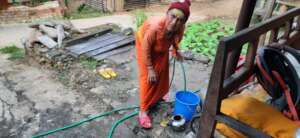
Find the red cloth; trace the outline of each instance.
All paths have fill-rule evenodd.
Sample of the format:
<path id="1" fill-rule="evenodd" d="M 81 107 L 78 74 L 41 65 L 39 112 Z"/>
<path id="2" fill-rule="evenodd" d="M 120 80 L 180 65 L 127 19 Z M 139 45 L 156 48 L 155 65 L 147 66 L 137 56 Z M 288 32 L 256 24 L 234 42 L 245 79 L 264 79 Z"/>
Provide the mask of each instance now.
<path id="1" fill-rule="evenodd" d="M 182 11 L 185 15 L 186 16 L 186 20 L 189 18 L 190 14 L 190 7 L 191 3 L 190 0 L 184 0 L 184 2 L 172 2 L 170 5 L 168 10 L 174 9 L 178 9 Z"/>

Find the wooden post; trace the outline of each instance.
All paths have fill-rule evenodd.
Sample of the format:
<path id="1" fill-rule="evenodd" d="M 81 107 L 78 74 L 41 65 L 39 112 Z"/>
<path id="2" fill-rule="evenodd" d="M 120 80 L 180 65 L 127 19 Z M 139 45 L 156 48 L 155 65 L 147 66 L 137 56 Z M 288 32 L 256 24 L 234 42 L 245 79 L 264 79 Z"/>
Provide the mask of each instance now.
<path id="1" fill-rule="evenodd" d="M 256 3 L 257 0 L 244 0 L 242 6 L 236 27 L 235 33 L 236 32 L 238 32 L 244 29 L 249 27 L 254 10 Z M 226 62 L 226 68 L 225 75 L 225 79 L 231 75 L 234 72 L 237 65 L 241 50 L 243 49 L 241 48 L 236 48 L 235 50 L 230 53 L 229 54 L 228 60 Z"/>
<path id="2" fill-rule="evenodd" d="M 124 0 L 115 0 L 116 5 L 115 6 L 115 11 L 119 12 L 124 10 L 124 4 L 125 4 Z"/>
<path id="3" fill-rule="evenodd" d="M 275 0 L 268 0 L 266 6 L 266 13 L 262 20 L 263 21 L 264 21 L 272 17 L 272 15 L 274 8 L 275 4 Z M 266 38 L 266 34 L 262 35 L 259 42 L 259 46 L 263 46 L 265 42 Z"/>
<path id="4" fill-rule="evenodd" d="M 7 9 L 9 5 L 8 0 L 0 0 L 0 4 L 1 2 L 0 6 L 0 10 L 2 10 Z"/>

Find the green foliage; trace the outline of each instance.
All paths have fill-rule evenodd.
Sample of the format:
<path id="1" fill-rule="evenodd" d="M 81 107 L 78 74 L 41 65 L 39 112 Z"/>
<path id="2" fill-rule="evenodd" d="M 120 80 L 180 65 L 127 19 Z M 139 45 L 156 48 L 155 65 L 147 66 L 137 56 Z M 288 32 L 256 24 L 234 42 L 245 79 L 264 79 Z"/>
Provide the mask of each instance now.
<path id="1" fill-rule="evenodd" d="M 58 72 L 58 77 L 57 77 L 59 81 L 63 84 L 67 86 L 69 86 L 69 81 L 70 83 L 68 76 L 69 76 L 69 72 L 67 71 L 60 71 L 62 72 Z"/>
<path id="2" fill-rule="evenodd" d="M 50 0 L 30 0 L 31 6 L 36 6 L 41 4 L 45 2 L 52 1 Z"/>
<path id="3" fill-rule="evenodd" d="M 147 16 L 143 10 L 137 10 L 134 12 L 137 28 L 139 28 L 141 26 L 148 17 Z"/>
<path id="4" fill-rule="evenodd" d="M 83 57 L 84 58 L 80 58 L 80 61 L 81 65 L 82 65 L 88 69 L 92 70 L 96 69 L 97 65 L 98 65 L 98 61 L 95 60 L 95 59 Z"/>
<path id="5" fill-rule="evenodd" d="M 69 0 L 64 0 L 64 2 L 67 8 L 69 5 Z"/>
<path id="6" fill-rule="evenodd" d="M 184 35 L 184 37 L 181 43 L 181 48 L 185 50 L 191 50 L 196 53 L 199 53 L 210 58 L 210 59 L 214 59 L 219 41 L 222 38 L 226 36 L 232 35 L 234 32 L 234 28 L 232 25 L 228 25 L 217 19 L 215 19 L 210 21 L 198 23 L 192 23 L 188 25 Z"/>
<path id="7" fill-rule="evenodd" d="M 93 8 L 87 5 L 83 4 L 82 5 L 78 7 L 77 11 L 69 14 L 64 16 L 66 17 L 64 18 L 70 19 L 74 19 L 89 18 L 98 17 L 102 16 L 109 15 L 109 13 L 103 13 L 103 12 Z"/>
<path id="8" fill-rule="evenodd" d="M 23 49 L 19 48 L 14 45 L 10 45 L 12 46 L 8 46 L 0 49 L 0 53 L 4 54 L 8 54 L 11 56 L 7 59 L 12 60 L 16 60 L 21 59 L 25 57 L 25 53 Z"/>

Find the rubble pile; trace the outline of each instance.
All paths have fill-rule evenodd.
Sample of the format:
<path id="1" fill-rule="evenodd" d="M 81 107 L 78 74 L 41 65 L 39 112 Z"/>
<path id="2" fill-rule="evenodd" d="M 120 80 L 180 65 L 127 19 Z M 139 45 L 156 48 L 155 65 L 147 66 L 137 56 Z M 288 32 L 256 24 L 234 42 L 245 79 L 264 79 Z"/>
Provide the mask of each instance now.
<path id="1" fill-rule="evenodd" d="M 58 67 L 63 69 L 67 67 L 73 62 L 74 58 L 64 50 L 64 46 L 66 42 L 71 40 L 73 36 L 86 34 L 87 32 L 74 28 L 72 24 L 68 22 L 62 21 L 51 21 L 44 23 L 31 25 L 29 26 L 33 29 L 32 31 L 28 37 L 23 39 L 22 42 L 24 46 L 25 52 L 27 56 L 32 58 L 39 62 L 41 64 L 45 64 Z"/>
<path id="2" fill-rule="evenodd" d="M 66 21 L 51 21 L 44 23 L 31 25 L 29 26 L 33 29 L 28 38 L 22 40 L 25 50 L 27 56 L 34 59 L 43 65 L 50 65 L 61 69 L 65 69 L 69 67 L 72 62 L 81 57 L 85 57 L 94 59 L 98 61 L 102 60 L 106 58 L 120 53 L 125 52 L 131 49 L 131 47 L 127 47 L 134 42 L 133 31 L 126 29 L 122 32 L 120 32 L 118 27 L 116 30 L 116 26 L 111 24 L 100 26 L 86 30 L 80 30 L 74 27 L 70 22 Z"/>

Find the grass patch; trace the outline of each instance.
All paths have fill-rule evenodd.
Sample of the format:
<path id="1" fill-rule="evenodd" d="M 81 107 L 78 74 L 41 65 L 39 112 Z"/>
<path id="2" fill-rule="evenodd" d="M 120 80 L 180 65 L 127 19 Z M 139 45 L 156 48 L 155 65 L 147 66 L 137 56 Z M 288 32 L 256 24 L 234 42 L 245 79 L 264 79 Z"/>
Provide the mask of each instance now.
<path id="1" fill-rule="evenodd" d="M 9 54 L 9 58 L 7 59 L 11 60 L 15 60 L 22 59 L 25 57 L 25 51 L 23 49 L 19 48 L 14 45 L 10 45 L 12 46 L 7 46 L 3 48 L 0 49 L 0 53 L 5 54 Z"/>
<path id="2" fill-rule="evenodd" d="M 137 29 L 141 26 L 148 17 L 147 16 L 143 10 L 137 10 L 132 14 L 134 14 L 136 22 L 136 25 Z"/>
<path id="3" fill-rule="evenodd" d="M 66 86 L 69 86 L 69 77 L 68 79 L 69 75 L 69 72 L 65 71 L 62 71 L 58 73 L 58 80 L 63 84 Z"/>
<path id="4" fill-rule="evenodd" d="M 76 12 L 71 13 L 67 15 L 65 15 L 65 18 L 70 19 L 77 19 L 88 18 L 99 17 L 107 15 L 111 15 L 108 13 L 103 13 L 103 12 L 93 8 L 87 5 L 83 4 L 84 5 L 79 6 L 77 10 L 76 11 Z"/>
<path id="5" fill-rule="evenodd" d="M 90 70 L 92 70 L 96 69 L 97 65 L 98 65 L 98 61 L 94 59 L 90 58 L 82 57 L 84 58 L 80 58 L 80 61 L 79 61 L 81 65 L 82 65 L 86 68 Z"/>

